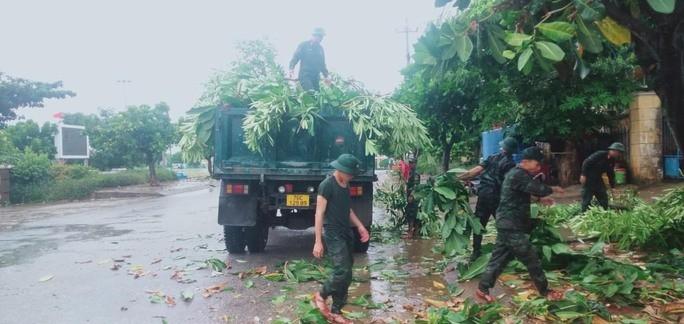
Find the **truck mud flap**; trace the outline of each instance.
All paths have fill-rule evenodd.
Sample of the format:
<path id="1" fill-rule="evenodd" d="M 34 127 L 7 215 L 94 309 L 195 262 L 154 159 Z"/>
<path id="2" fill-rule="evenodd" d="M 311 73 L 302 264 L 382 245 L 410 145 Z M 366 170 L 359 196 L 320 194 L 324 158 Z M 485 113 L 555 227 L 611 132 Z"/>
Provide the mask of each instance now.
<path id="1" fill-rule="evenodd" d="M 256 197 L 244 196 L 223 196 L 219 197 L 218 220 L 219 225 L 238 226 L 255 226 L 257 218 L 257 201 Z"/>

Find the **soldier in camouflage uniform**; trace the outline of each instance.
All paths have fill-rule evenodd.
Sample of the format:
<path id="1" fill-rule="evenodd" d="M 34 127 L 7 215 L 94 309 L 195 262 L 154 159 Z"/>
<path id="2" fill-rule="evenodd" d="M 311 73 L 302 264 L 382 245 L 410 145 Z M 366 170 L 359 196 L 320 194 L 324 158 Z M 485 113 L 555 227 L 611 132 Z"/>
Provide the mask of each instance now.
<path id="1" fill-rule="evenodd" d="M 468 180 L 479 175 L 480 179 L 477 192 L 478 198 L 475 210 L 475 214 L 484 229 L 487 226 L 490 216 L 495 216 L 499 204 L 500 192 L 502 183 L 507 172 L 514 168 L 515 164 L 512 158 L 512 154 L 518 150 L 518 142 L 513 137 L 508 137 L 501 142 L 501 152 L 491 155 L 479 165 L 458 177 L 462 180 Z M 481 256 L 482 234 L 473 234 L 473 252 L 471 256 L 471 262 Z"/>
<path id="2" fill-rule="evenodd" d="M 594 153 L 584 160 L 580 180 L 582 187 L 581 196 L 582 194 L 582 202 L 581 206 L 583 212 L 588 209 L 594 196 L 600 205 L 603 209 L 608 209 L 608 195 L 602 177 L 603 172 L 607 174 L 611 188 L 615 188 L 615 181 L 614 168 L 616 160 L 620 158 L 625 151 L 625 146 L 621 143 L 617 142 L 610 145 L 607 151 L 601 150 Z"/>
<path id="3" fill-rule="evenodd" d="M 312 254 L 317 258 L 322 258 L 325 249 L 333 267 L 333 271 L 330 277 L 323 285 L 321 291 L 314 294 L 314 302 L 317 308 L 330 320 L 337 323 L 351 323 L 341 316 L 342 307 L 346 304 L 348 291 L 352 278 L 353 253 L 354 237 L 352 230 L 352 226 L 356 227 L 362 242 L 367 242 L 369 238 L 369 233 L 352 209 L 349 188 L 349 183 L 354 175 L 358 174 L 360 162 L 357 158 L 350 154 L 343 154 L 330 164 L 336 170 L 333 174 L 322 181 L 319 187 L 315 216 L 315 242 Z M 326 301 L 329 296 L 333 298 L 332 311 L 328 309 Z"/>
<path id="4" fill-rule="evenodd" d="M 300 65 L 298 79 L 303 89 L 309 91 L 319 91 L 320 77 L 322 73 L 328 82 L 329 73 L 326 66 L 324 51 L 320 44 L 325 36 L 325 31 L 321 28 L 316 28 L 312 34 L 311 39 L 303 42 L 298 46 L 289 64 L 290 72 L 290 79 L 294 74 L 294 68 L 299 63 Z"/>
<path id="5" fill-rule="evenodd" d="M 488 293 L 495 284 L 496 280 L 510 261 L 517 257 L 527 268 L 530 276 L 540 294 L 550 299 L 556 299 L 563 298 L 559 292 L 551 292 L 548 287 L 548 283 L 541 267 L 541 262 L 537 253 L 530 240 L 530 234 L 533 228 L 533 224 L 530 215 L 530 201 L 532 196 L 545 197 L 553 193 L 560 193 L 564 191 L 559 187 L 549 187 L 533 178 L 541 169 L 541 163 L 543 155 L 540 149 L 535 147 L 530 147 L 523 151 L 523 159 L 520 164 L 507 174 L 502 186 L 501 201 L 497 211 L 496 221 L 497 235 L 495 247 L 484 274 L 482 275 L 476 295 L 488 302 L 492 302 L 496 299 Z M 550 204 L 554 201 L 548 197 L 539 199 L 543 204 Z"/>

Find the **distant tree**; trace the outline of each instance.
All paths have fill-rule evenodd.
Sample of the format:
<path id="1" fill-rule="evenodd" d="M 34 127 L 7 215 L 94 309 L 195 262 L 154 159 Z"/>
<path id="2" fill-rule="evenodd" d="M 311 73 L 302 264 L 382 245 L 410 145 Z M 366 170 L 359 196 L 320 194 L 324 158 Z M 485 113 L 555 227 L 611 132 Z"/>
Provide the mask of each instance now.
<path id="1" fill-rule="evenodd" d="M 18 149 L 15 147 L 7 134 L 6 130 L 0 129 L 0 164 L 12 164 L 15 160 L 19 153 Z"/>
<path id="2" fill-rule="evenodd" d="M 67 90 L 63 90 L 61 81 L 51 83 L 37 82 L 9 76 L 0 72 L 0 127 L 4 126 L 6 122 L 17 118 L 16 109 L 27 107 L 43 107 L 44 103 L 44 99 L 72 97 L 75 93 Z"/>
<path id="3" fill-rule="evenodd" d="M 54 142 L 54 138 L 57 132 L 57 128 L 55 124 L 45 122 L 42 127 L 30 119 L 28 121 L 16 123 L 15 125 L 8 126 L 5 130 L 6 133 L 13 146 L 22 151 L 29 149 L 34 153 L 47 155 L 49 159 L 54 159 L 54 155 L 56 154 L 56 148 Z"/>
<path id="4" fill-rule="evenodd" d="M 91 132 L 93 136 L 92 142 L 94 148 L 99 148 L 103 154 L 123 159 L 125 165 L 130 166 L 146 165 L 149 169 L 150 185 L 158 185 L 156 166 L 160 163 L 162 154 L 173 142 L 175 135 L 175 131 L 168 114 L 169 108 L 166 103 L 160 103 L 152 107 L 146 105 L 132 106 L 124 111 L 107 118 L 95 129 Z"/>

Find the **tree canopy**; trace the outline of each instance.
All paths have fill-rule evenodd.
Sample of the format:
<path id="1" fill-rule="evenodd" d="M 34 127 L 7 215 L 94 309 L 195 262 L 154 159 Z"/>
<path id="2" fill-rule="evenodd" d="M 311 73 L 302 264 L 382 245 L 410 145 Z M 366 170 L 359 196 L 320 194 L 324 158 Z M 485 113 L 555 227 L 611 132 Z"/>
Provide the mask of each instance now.
<path id="1" fill-rule="evenodd" d="M 42 127 L 33 121 L 29 120 L 24 122 L 19 122 L 6 128 L 5 131 L 12 145 L 21 151 L 30 150 L 35 153 L 47 155 L 49 159 L 53 159 L 56 153 L 56 149 L 54 141 L 54 137 L 57 132 L 57 126 L 54 124 L 45 122 Z"/>
<path id="2" fill-rule="evenodd" d="M 6 122 L 17 118 L 16 110 L 20 108 L 31 107 L 43 107 L 45 99 L 70 97 L 76 95 L 73 92 L 62 89 L 62 82 L 59 81 L 51 83 L 39 82 L 9 76 L 0 72 L 0 127 L 4 126 Z"/>

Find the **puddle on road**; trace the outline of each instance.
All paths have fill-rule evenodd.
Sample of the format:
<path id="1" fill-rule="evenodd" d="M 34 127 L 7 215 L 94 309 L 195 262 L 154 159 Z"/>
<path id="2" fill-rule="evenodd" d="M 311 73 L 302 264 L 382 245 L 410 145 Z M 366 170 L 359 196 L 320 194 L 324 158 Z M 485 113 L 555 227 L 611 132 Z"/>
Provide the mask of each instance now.
<path id="1" fill-rule="evenodd" d="M 65 224 L 67 225 L 45 226 L 31 226 L 23 227 L 21 231 L 11 232 L 5 233 L 0 241 L 3 242 L 0 252 L 0 268 L 23 263 L 49 252 L 57 249 L 62 243 L 67 242 L 84 241 L 97 240 L 101 238 L 120 236 L 132 232 L 132 230 L 128 230 L 116 229 L 109 224 Z"/>

